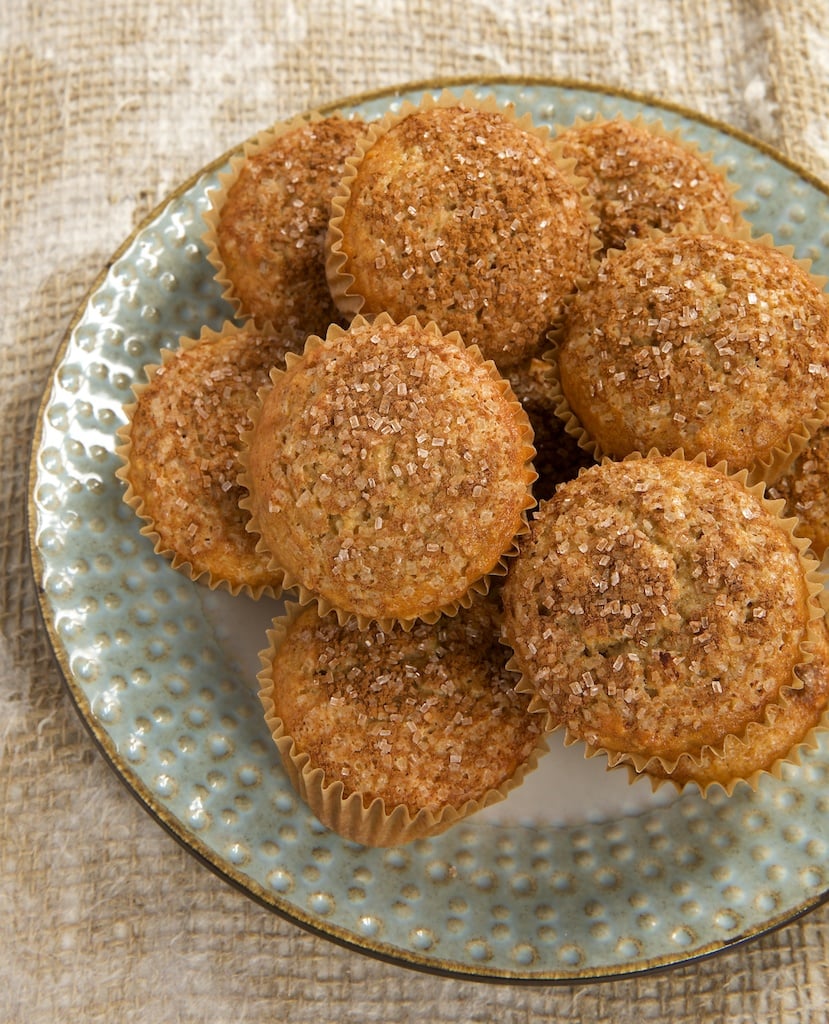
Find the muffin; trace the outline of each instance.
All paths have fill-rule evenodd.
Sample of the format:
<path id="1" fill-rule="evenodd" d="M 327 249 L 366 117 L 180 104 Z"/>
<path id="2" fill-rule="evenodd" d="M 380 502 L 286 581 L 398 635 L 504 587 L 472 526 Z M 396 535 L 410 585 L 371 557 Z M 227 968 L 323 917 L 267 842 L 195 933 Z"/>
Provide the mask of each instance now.
<path id="1" fill-rule="evenodd" d="M 808 539 L 817 558 L 822 559 L 829 545 L 829 426 L 824 425 L 817 430 L 803 451 L 789 468 L 768 491 L 771 498 L 781 498 L 785 501 L 787 513 L 800 519 L 795 531 Z"/>
<path id="2" fill-rule="evenodd" d="M 274 570 L 285 570 L 287 585 L 299 584 L 303 601 L 317 598 L 321 612 L 334 608 L 344 617 L 355 614 L 362 623 L 434 619 L 470 600 L 470 589 L 487 590 L 489 573 L 503 573 L 503 558 L 514 550 L 516 535 L 526 528 L 525 510 L 533 505 L 532 430 L 508 384 L 474 347 L 465 347 L 457 334 L 443 335 L 433 322 L 424 326 L 413 316 L 398 324 L 384 314 L 371 323 L 358 315 L 347 331 L 332 325 L 325 340 L 310 337 L 302 358 L 289 357 L 287 371 L 272 373 L 273 387 L 265 394 L 246 440 L 244 482 L 250 493 L 244 504 L 252 514 L 250 529 L 259 533 Z"/>
<path id="3" fill-rule="evenodd" d="M 584 742 L 589 753 L 606 752 L 610 766 L 628 762 L 636 771 L 682 778 L 685 765 L 697 766 L 710 755 L 720 756 L 729 736 L 741 740 L 803 683 L 797 672 L 810 659 L 809 644 L 822 612 L 816 598 L 822 583 L 790 525 L 762 495 L 762 485 L 747 489 L 744 474 L 730 475 L 720 466 L 654 454 L 595 465 L 561 486 L 539 510 L 503 587 L 505 641 L 514 649 L 513 666 L 523 674 L 521 688 L 534 693 L 532 709 L 546 714 L 548 729 L 564 728 L 566 742 Z"/>
<path id="4" fill-rule="evenodd" d="M 534 433 L 534 446 L 537 452 L 533 461 L 538 478 L 532 489 L 537 501 L 545 500 L 551 496 L 558 484 L 576 476 L 579 470 L 595 463 L 593 457 L 579 445 L 576 439 L 567 432 L 563 422 L 556 414 L 556 395 L 551 385 L 551 368 L 548 362 L 533 357 L 526 363 L 514 368 L 507 375 L 514 392 L 526 412 Z"/>
<path id="5" fill-rule="evenodd" d="M 298 607 L 273 625 L 269 649 L 261 654 L 260 695 L 267 719 L 291 781 L 321 821 L 348 838 L 367 845 L 389 846 L 441 832 L 453 823 L 498 800 L 520 783 L 545 748 L 538 716 L 527 712 L 528 699 L 514 690 L 514 676 L 506 668 L 507 651 L 499 641 L 498 610 L 492 597 L 478 597 L 469 608 L 434 624 L 418 623 L 408 632 L 400 627 L 361 631 L 353 620 L 341 626 L 332 612 L 321 619 L 314 606 Z"/>
<path id="6" fill-rule="evenodd" d="M 630 244 L 624 251 L 610 251 L 596 278 L 573 301 L 552 362 L 558 367 L 561 392 L 559 413 L 593 453 L 618 458 L 656 448 L 667 454 L 681 447 L 688 456 L 704 453 L 710 462 L 726 460 L 732 469 L 750 468 L 753 477 L 773 483 L 826 414 L 829 395 L 829 305 L 818 280 L 788 253 L 765 242 L 715 235 L 674 234 Z"/>
<path id="7" fill-rule="evenodd" d="M 611 120 L 598 117 L 590 121 L 580 120 L 556 134 L 564 156 L 575 160 L 575 172 L 586 181 L 585 188 L 599 222 L 597 230 L 604 251 L 611 248 L 623 249 L 631 238 L 647 236 L 656 230 L 668 233 L 679 227 L 695 232 L 709 233 L 720 229 L 745 231 L 740 205 L 733 198 L 736 189 L 715 165 L 677 132 L 669 134 L 661 122 L 647 122 L 640 116 L 630 121 L 619 115 Z"/>
<path id="8" fill-rule="evenodd" d="M 208 257 L 217 272 L 217 278 L 240 316 L 253 318 L 258 324 L 273 323 L 294 335 L 294 351 L 300 351 L 309 333 L 321 334 L 339 318 L 327 287 L 323 254 L 330 200 L 341 177 L 345 159 L 366 127 L 360 119 L 313 115 L 309 119 L 298 118 L 261 135 L 232 162 L 229 174 L 225 176 L 206 216 Z"/>
<path id="9" fill-rule="evenodd" d="M 411 313 L 435 321 L 445 331 L 455 330 L 503 369 L 525 361 L 545 348 L 545 333 L 559 318 L 578 282 L 592 272 L 596 244 L 592 221 L 576 182 L 560 159 L 546 129 L 534 128 L 527 117 L 517 122 L 511 110 L 467 95 L 459 99 L 446 92 L 437 100 L 428 95 L 418 108 L 408 104 L 371 126 L 347 164 L 345 177 L 332 202 L 327 265 L 330 286 L 339 310 L 348 315 L 359 312 L 369 317 L 386 310 L 398 321 Z"/>
<path id="10" fill-rule="evenodd" d="M 135 402 L 126 407 L 127 424 L 118 431 L 121 465 L 116 475 L 127 484 L 124 499 L 145 522 L 140 532 L 154 540 L 156 552 L 170 559 L 175 568 L 213 588 L 220 585 L 234 593 L 244 591 L 257 598 L 263 593 L 276 594 L 281 590 L 282 573 L 269 567 L 267 556 L 256 550 L 256 541 L 246 529 L 248 514 L 239 508 L 242 490 L 237 482 L 240 433 L 250 427 L 249 410 L 260 387 L 268 381 L 271 367 L 283 362 L 287 343 L 277 332 L 227 323 L 219 333 L 205 327 L 198 339 L 182 339 L 176 351 L 162 350 L 162 364 L 146 367 L 148 382 L 134 387 Z"/>

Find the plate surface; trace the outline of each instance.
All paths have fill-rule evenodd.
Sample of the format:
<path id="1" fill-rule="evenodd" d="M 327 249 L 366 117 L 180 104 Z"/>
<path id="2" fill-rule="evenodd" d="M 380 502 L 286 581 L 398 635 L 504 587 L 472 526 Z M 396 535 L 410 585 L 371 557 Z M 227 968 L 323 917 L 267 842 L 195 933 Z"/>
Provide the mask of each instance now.
<path id="1" fill-rule="evenodd" d="M 231 597 L 191 583 L 154 554 L 116 479 L 115 434 L 144 364 L 158 360 L 159 350 L 229 318 L 200 240 L 209 193 L 232 154 L 226 154 L 182 187 L 127 240 L 92 289 L 63 341 L 44 400 L 32 454 L 29 505 L 32 558 L 44 619 L 74 704 L 117 774 L 152 814 L 195 855 L 250 896 L 297 923 L 339 942 L 401 964 L 482 980 L 567 981 L 634 973 L 712 953 L 790 920 L 829 898 L 829 744 L 826 737 L 779 781 L 766 777 L 755 794 L 742 787 L 732 797 L 650 792 L 647 784 L 629 787 L 624 772 L 606 773 L 602 759 L 588 761 L 554 735 L 540 767 L 510 799 L 433 839 L 390 850 L 370 850 L 341 839 L 317 823 L 292 791 L 263 721 L 255 681 L 266 627 L 280 603 Z M 738 183 L 754 227 L 813 260 L 815 273 L 829 274 L 829 200 L 826 187 L 754 140 L 685 111 L 573 83 L 500 80 L 462 83 L 554 126 L 594 114 L 656 117 L 701 145 Z M 337 109 L 372 118 L 402 99 L 449 84 L 438 81 L 339 103 Z"/>

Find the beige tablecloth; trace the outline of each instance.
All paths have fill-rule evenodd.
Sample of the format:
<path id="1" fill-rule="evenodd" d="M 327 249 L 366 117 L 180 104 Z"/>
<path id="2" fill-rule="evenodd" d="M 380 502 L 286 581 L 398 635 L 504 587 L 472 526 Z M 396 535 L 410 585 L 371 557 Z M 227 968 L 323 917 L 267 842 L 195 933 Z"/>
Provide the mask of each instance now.
<path id="1" fill-rule="evenodd" d="M 86 734 L 65 692 L 39 619 L 26 538 L 27 462 L 38 405 L 56 348 L 76 307 L 111 253 L 150 209 L 192 172 L 268 123 L 336 98 L 401 82 L 450 75 L 557 76 L 604 83 L 666 98 L 750 131 L 829 181 L 829 21 L 815 0 L 578 0 L 467 0 L 462 4 L 428 0 L 235 0 L 166 0 L 57 3 L 5 0 L 0 17 L 0 440 L 3 484 L 0 495 L 0 1020 L 26 1022 L 357 1021 L 524 1022 L 559 1019 L 611 1022 L 825 1022 L 829 995 L 829 908 L 727 954 L 656 975 L 562 988 L 498 986 L 434 978 L 350 952 L 287 923 L 227 886 L 169 838 L 121 786 Z"/>

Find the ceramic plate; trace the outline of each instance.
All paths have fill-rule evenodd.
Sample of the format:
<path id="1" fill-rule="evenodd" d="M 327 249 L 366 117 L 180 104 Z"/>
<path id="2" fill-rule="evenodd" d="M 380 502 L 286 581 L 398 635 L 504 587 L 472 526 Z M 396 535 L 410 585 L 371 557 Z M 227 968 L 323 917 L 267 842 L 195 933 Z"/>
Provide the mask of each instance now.
<path id="1" fill-rule="evenodd" d="M 180 188 L 124 243 L 94 286 L 64 338 L 43 403 L 31 461 L 30 528 L 33 564 L 46 624 L 73 701 L 114 770 L 156 819 L 201 860 L 263 905 L 324 936 L 400 964 L 478 979 L 557 981 L 610 977 L 688 961 L 757 935 L 818 905 L 829 896 L 829 741 L 809 752 L 778 781 L 767 776 L 755 794 L 742 787 L 731 798 L 652 792 L 551 738 L 551 751 L 528 781 L 505 802 L 433 839 L 390 850 L 364 849 L 329 832 L 311 816 L 289 785 L 262 718 L 255 682 L 266 627 L 281 605 L 274 601 L 252 602 L 191 583 L 154 554 L 116 479 L 115 434 L 143 366 L 206 323 L 216 328 L 232 313 L 223 303 L 200 241 L 209 194 L 232 154 L 224 155 Z M 531 112 L 538 123 L 565 124 L 594 114 L 657 117 L 698 143 L 737 181 L 755 228 L 814 260 L 817 273 L 829 274 L 829 204 L 826 187 L 752 139 L 676 108 L 573 83 L 499 81 L 430 83 L 338 103 L 335 107 L 371 118 L 428 88 L 468 85 Z"/>

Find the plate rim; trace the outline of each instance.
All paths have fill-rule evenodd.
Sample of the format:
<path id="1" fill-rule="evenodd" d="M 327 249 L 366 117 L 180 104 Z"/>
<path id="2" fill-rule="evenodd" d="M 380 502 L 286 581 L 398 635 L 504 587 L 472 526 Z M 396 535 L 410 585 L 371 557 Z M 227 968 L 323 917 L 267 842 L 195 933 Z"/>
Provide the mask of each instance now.
<path id="1" fill-rule="evenodd" d="M 73 678 L 66 654 L 49 614 L 43 581 L 45 564 L 36 542 L 38 516 L 34 494 L 45 413 L 51 398 L 55 375 L 73 335 L 90 302 L 112 268 L 135 241 L 176 199 L 192 188 L 203 177 L 223 166 L 267 125 L 199 168 L 159 201 L 133 228 L 94 277 L 68 322 L 49 367 L 36 414 L 26 477 L 26 512 L 29 565 L 36 592 L 40 620 L 46 632 L 50 648 L 73 707 L 110 769 L 140 806 L 189 854 L 229 885 L 264 908 L 308 932 L 351 951 L 391 964 L 446 978 L 469 981 L 528 986 L 564 986 L 588 982 L 603 982 L 643 976 L 697 963 L 742 946 L 793 923 L 829 902 L 829 888 L 737 936 L 709 942 L 687 955 L 680 953 L 639 959 L 623 965 L 565 970 L 525 972 L 481 965 L 472 970 L 453 960 L 423 956 L 392 944 L 359 936 L 337 924 L 326 922 L 268 890 L 217 855 L 158 800 L 119 755 L 109 734 L 84 708 L 89 704 Z M 324 115 L 379 100 L 427 90 L 498 87 L 567 89 L 626 100 L 675 114 L 730 136 L 768 156 L 829 198 L 829 183 L 767 142 L 731 124 L 653 94 L 570 77 L 507 75 L 442 76 L 409 81 L 351 94 L 306 110 L 300 117 L 316 111 Z"/>

